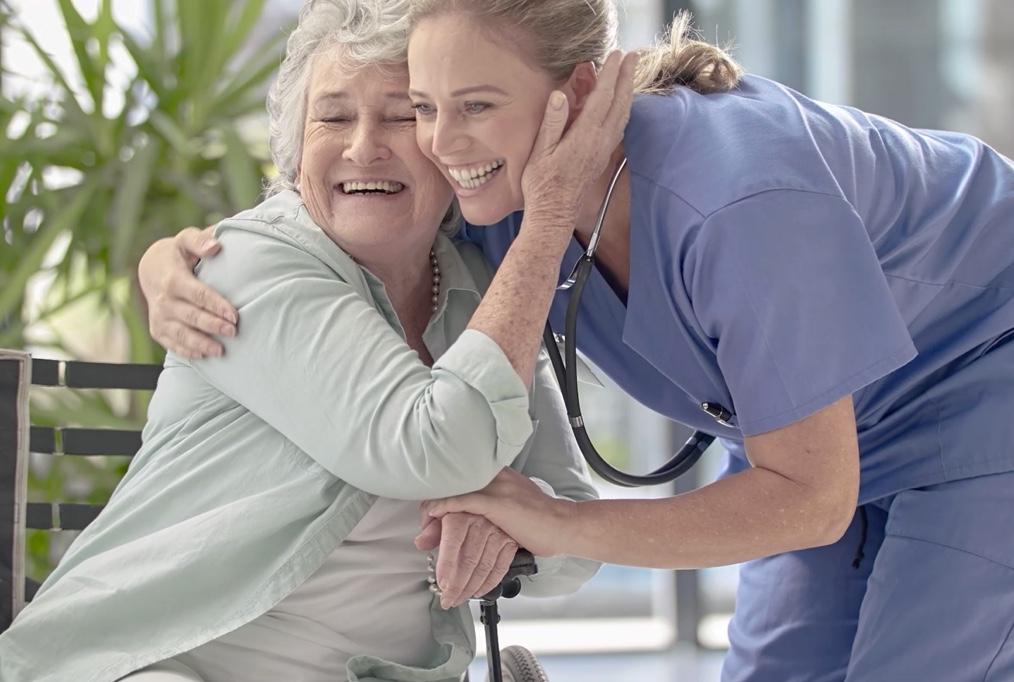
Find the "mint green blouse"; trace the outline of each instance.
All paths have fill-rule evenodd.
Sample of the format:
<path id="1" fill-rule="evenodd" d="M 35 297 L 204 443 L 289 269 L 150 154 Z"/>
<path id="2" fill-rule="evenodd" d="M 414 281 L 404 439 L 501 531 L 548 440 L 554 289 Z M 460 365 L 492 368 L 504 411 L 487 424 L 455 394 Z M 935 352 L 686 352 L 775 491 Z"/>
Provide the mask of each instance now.
<path id="1" fill-rule="evenodd" d="M 570 432 L 549 364 L 543 356 L 530 394 L 497 345 L 479 331 L 464 331 L 490 275 L 478 249 L 439 237 L 435 247 L 443 282 L 438 308 L 423 337 L 435 363 L 428 368 L 407 344 L 381 281 L 357 265 L 314 224 L 297 194 L 285 191 L 216 227 L 223 252 L 200 266 L 199 277 L 231 300 L 240 312 L 239 335 L 224 340 L 223 358 L 189 362 L 169 354 L 150 406 L 142 447 L 101 515 L 80 534 L 32 602 L 0 637 L 0 682 L 107 682 L 215 639 L 264 614 L 315 572 L 380 496 L 410 500 L 445 497 L 481 488 L 505 465 L 550 484 L 557 495 L 586 500 L 596 495 Z M 410 668 L 365 655 L 348 662 L 349 680 L 456 681 L 475 654 L 474 627 L 467 606 L 444 612 L 435 598 L 430 608 L 436 645 L 427 668 Z M 539 574 L 525 581 L 524 594 L 547 595 L 572 592 L 597 571 L 598 563 L 572 558 L 539 559 Z"/>

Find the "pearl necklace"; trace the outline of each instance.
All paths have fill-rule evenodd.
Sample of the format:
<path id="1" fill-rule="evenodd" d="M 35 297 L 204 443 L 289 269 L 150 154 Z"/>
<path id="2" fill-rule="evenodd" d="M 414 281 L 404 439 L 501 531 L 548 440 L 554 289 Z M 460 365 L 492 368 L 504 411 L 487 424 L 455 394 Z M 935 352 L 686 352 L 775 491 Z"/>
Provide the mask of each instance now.
<path id="1" fill-rule="evenodd" d="M 438 309 L 441 279 L 441 270 L 434 249 L 431 248 L 430 255 L 430 259 L 432 274 L 432 313 L 436 313 Z"/>

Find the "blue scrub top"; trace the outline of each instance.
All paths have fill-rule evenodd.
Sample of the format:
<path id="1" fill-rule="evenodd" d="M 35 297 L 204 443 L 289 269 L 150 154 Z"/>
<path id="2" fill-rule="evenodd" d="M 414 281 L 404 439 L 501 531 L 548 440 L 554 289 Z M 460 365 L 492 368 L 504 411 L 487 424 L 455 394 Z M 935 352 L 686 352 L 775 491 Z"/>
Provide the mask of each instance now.
<path id="1" fill-rule="evenodd" d="M 593 274 L 583 296 L 578 325 L 578 347 L 634 398 L 665 416 L 724 438 L 732 456 L 731 470 L 747 467 L 741 439 L 794 423 L 850 393 L 854 395 L 861 454 L 863 502 L 911 487 L 1014 469 L 1014 342 L 1007 342 L 1014 327 L 1014 164 L 971 136 L 910 128 L 854 109 L 817 102 L 772 81 L 748 75 L 735 91 L 703 96 L 683 87 L 670 95 L 637 97 L 624 140 L 631 183 L 631 269 L 626 306 L 598 273 Z M 521 225 L 521 212 L 491 227 L 464 226 L 462 236 L 480 245 L 489 259 L 499 264 Z M 719 403 L 735 413 L 729 427 L 719 425 L 699 407 L 705 401 Z M 558 294 L 549 316 L 555 330 L 562 331 L 568 293 Z M 573 240 L 561 268 L 561 282 L 582 251 Z"/>

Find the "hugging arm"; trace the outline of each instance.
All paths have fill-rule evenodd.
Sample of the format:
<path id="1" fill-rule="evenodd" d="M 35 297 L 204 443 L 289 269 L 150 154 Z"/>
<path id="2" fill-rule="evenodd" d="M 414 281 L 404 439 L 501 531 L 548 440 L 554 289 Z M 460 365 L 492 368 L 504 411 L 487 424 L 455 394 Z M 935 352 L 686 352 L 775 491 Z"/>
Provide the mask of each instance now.
<path id="1" fill-rule="evenodd" d="M 205 355 L 215 357 L 211 335 L 218 334 L 218 325 L 238 313 L 213 287 L 219 287 L 231 297 L 239 291 L 243 273 L 230 273 L 231 265 L 213 262 L 222 257 L 254 269 L 257 259 L 245 261 L 251 248 L 226 237 L 229 244 L 223 255 L 212 231 L 188 228 L 174 238 L 162 240 L 150 247 L 139 267 L 139 277 L 151 308 L 153 337 L 176 354 L 185 357 Z M 596 494 L 566 422 L 565 413 L 547 355 L 539 359 L 531 400 L 534 418 L 541 424 L 525 452 L 514 463 L 549 493 L 576 500 L 594 498 Z M 459 536 L 453 551 L 445 552 L 444 572 L 454 580 L 466 599 L 468 585 L 481 584 L 475 592 L 484 592 L 487 583 L 498 584 L 513 557 L 516 544 L 486 519 L 466 514 L 454 514 L 443 526 Z M 574 591 L 597 571 L 599 563 L 567 557 L 537 557 L 539 575 L 524 579 L 526 594 L 560 594 Z M 238 340 L 222 339 L 229 348 L 229 356 L 244 349 L 238 345 L 264 323 L 246 320 L 247 313 L 258 310 L 252 301 L 244 305 L 243 331 Z M 281 245 L 275 246 L 287 258 L 295 257 L 305 266 L 310 266 L 310 279 L 331 279 L 335 276 L 307 255 L 291 253 Z M 478 282 L 487 283 L 491 273 L 480 253 L 467 251 L 462 253 Z M 432 549 L 442 540 L 439 522 L 422 533 L 417 543 L 424 550 Z M 202 267 L 202 281 L 192 277 L 191 268 L 199 257 L 209 258 Z M 466 461 L 474 461 L 482 450 L 476 446 L 466 453 Z M 224 372 L 212 364 L 196 363 L 205 372 Z M 382 489 L 359 482 L 361 487 L 379 495 Z M 338 283 L 322 284 L 326 288 L 346 289 Z M 320 404 L 338 406 L 337 400 L 323 400 Z M 273 349 L 264 347 L 265 358 L 272 358 Z M 307 412 L 313 416 L 320 405 L 313 405 Z M 370 318 L 372 311 L 361 311 Z M 502 544 L 502 552 L 493 551 Z M 461 555 L 472 552 L 470 559 Z"/>
<path id="2" fill-rule="evenodd" d="M 427 499 L 481 488 L 518 454 L 532 430 L 526 389 L 498 347 L 480 332 L 465 332 L 430 369 L 362 295 L 320 259 L 256 221 L 231 220 L 221 224 L 216 233 L 223 246 L 221 255 L 201 263 L 200 278 L 235 304 L 243 323 L 236 337 L 223 339 L 225 357 L 194 361 L 193 367 L 212 385 L 278 430 L 326 469 L 356 487 L 376 495 L 400 499 Z"/>

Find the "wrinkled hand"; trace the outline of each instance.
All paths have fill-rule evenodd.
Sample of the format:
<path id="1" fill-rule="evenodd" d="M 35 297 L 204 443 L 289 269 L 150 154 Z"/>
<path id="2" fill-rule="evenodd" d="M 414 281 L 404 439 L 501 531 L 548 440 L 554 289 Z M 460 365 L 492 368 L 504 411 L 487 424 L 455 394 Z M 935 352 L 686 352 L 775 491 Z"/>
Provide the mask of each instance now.
<path id="1" fill-rule="evenodd" d="M 509 468 L 503 468 L 486 487 L 479 491 L 459 496 L 424 502 L 420 509 L 424 517 L 446 519 L 448 515 L 464 512 L 484 517 L 514 540 L 519 545 L 537 556 L 552 556 L 566 552 L 563 545 L 566 538 L 566 525 L 576 511 L 577 503 L 572 500 L 557 498 L 548 495 L 535 483 L 525 476 Z"/>
<path id="2" fill-rule="evenodd" d="M 555 90 L 549 98 L 541 127 L 522 177 L 522 187 L 526 211 L 546 209 L 573 217 L 583 203 L 585 191 L 605 170 L 613 153 L 622 140 L 632 104 L 634 75 L 638 59 L 637 53 L 614 51 L 608 57 L 598 75 L 596 84 L 573 123 L 567 128 L 569 104 L 565 94 Z"/>
<path id="3" fill-rule="evenodd" d="M 451 513 L 438 520 L 424 516 L 426 524 L 414 543 L 421 551 L 429 551 L 439 546 L 436 568 L 436 579 L 441 592 L 441 606 L 446 609 L 458 606 L 473 596 L 481 596 L 500 584 L 509 569 L 519 545 L 500 529 L 483 517 L 465 513 Z"/>
<path id="4" fill-rule="evenodd" d="M 149 306 L 149 330 L 153 340 L 179 356 L 190 359 L 221 356 L 224 350 L 221 344 L 212 338 L 214 335 L 235 336 L 238 314 L 234 307 L 216 292 L 198 280 L 192 272 L 199 259 L 210 258 L 220 251 L 221 245 L 213 238 L 211 228 L 204 230 L 188 227 L 174 237 L 159 240 L 148 248 L 138 265 L 138 275 L 141 288 Z"/>

